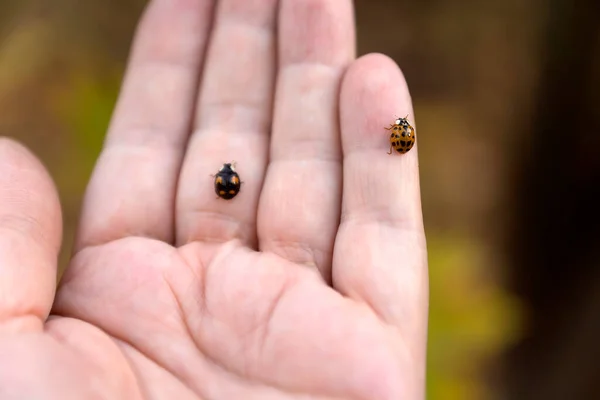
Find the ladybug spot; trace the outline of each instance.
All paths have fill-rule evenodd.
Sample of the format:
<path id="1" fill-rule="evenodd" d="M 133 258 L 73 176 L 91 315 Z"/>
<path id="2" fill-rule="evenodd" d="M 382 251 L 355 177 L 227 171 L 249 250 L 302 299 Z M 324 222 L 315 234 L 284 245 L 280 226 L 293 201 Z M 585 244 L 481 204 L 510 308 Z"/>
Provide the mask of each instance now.
<path id="1" fill-rule="evenodd" d="M 403 133 L 402 133 L 403 138 L 404 137 L 408 134 L 404 131 Z"/>
<path id="2" fill-rule="evenodd" d="M 403 140 L 401 140 L 400 143 L 402 147 L 405 147 L 407 144 L 407 142 Z"/>

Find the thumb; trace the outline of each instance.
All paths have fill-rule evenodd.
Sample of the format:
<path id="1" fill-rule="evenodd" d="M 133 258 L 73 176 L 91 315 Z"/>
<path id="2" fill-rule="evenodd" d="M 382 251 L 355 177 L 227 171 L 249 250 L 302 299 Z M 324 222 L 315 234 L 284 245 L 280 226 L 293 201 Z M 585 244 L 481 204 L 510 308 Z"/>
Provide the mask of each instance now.
<path id="1" fill-rule="evenodd" d="M 51 308 L 56 287 L 57 258 L 61 243 L 62 231 L 61 211 L 57 192 L 50 177 L 40 162 L 23 146 L 9 139 L 0 137 L 0 334 L 5 333 L 41 330 Z"/>

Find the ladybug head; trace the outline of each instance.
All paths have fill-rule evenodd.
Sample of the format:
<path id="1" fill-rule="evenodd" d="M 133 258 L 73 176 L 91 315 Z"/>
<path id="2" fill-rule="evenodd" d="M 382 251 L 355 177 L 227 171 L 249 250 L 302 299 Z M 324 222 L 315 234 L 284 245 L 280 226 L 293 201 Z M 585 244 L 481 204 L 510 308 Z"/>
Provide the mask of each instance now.
<path id="1" fill-rule="evenodd" d="M 407 119 L 408 115 L 406 117 L 402 118 L 397 118 L 395 122 L 396 125 L 406 126 L 410 125 L 409 124 Z"/>
<path id="2" fill-rule="evenodd" d="M 221 171 L 230 170 L 235 172 L 235 162 L 231 162 L 233 163 L 224 163 L 220 170 Z"/>

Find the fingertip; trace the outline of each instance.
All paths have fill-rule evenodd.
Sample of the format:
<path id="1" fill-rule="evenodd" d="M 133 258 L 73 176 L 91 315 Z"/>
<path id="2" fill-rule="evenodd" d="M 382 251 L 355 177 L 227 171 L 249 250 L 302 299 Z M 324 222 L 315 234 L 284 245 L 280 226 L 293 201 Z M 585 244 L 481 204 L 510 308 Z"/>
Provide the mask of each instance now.
<path id="1" fill-rule="evenodd" d="M 301 1 L 289 0 L 281 0 L 279 10 L 280 64 L 285 65 L 297 63 L 316 63 L 339 67 L 345 67 L 349 61 L 355 58 L 356 39 L 354 19 L 354 8 L 352 2 L 347 0 L 305 0 Z"/>
<path id="2" fill-rule="evenodd" d="M 395 61 L 388 56 L 380 53 L 370 53 L 359 58 L 351 64 L 343 79 L 340 96 L 340 109 L 343 134 L 342 139 L 345 152 L 377 146 L 381 146 L 381 141 L 373 141 L 381 137 L 383 128 L 388 126 L 395 118 L 408 116 L 409 121 L 415 126 L 411 95 L 403 73 Z"/>
<path id="3" fill-rule="evenodd" d="M 3 207 L 0 211 L 0 217 L 10 213 L 21 213 L 29 218 L 35 219 L 40 231 L 44 232 L 43 238 L 49 250 L 59 252 L 62 241 L 62 212 L 57 189 L 51 177 L 43 163 L 24 145 L 15 139 L 4 137 L 0 137 L 0 203 Z"/>
<path id="4" fill-rule="evenodd" d="M 372 86 L 379 87 L 383 85 L 396 84 L 400 84 L 410 97 L 404 75 L 402 71 L 394 59 L 385 54 L 381 53 L 373 52 L 364 55 L 356 59 L 349 69 L 346 75 L 346 79 L 354 80 L 359 79 L 367 87 Z"/>

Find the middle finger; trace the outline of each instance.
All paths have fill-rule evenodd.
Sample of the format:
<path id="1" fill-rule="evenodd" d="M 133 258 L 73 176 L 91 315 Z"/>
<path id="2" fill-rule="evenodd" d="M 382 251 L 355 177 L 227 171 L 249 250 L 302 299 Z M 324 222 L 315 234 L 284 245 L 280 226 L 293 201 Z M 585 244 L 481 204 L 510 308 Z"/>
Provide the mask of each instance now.
<path id="1" fill-rule="evenodd" d="M 277 0 L 221 0 L 218 6 L 197 103 L 195 128 L 189 142 L 181 173 L 177 199 L 176 222 L 176 241 L 178 245 L 200 240 L 219 242 L 237 239 L 253 247 L 256 242 L 256 210 L 267 160 L 275 67 L 275 28 Z M 234 161 L 243 183 L 240 193 L 232 200 L 219 199 L 213 190 L 213 179 L 210 175 L 215 174 L 222 165 Z"/>

